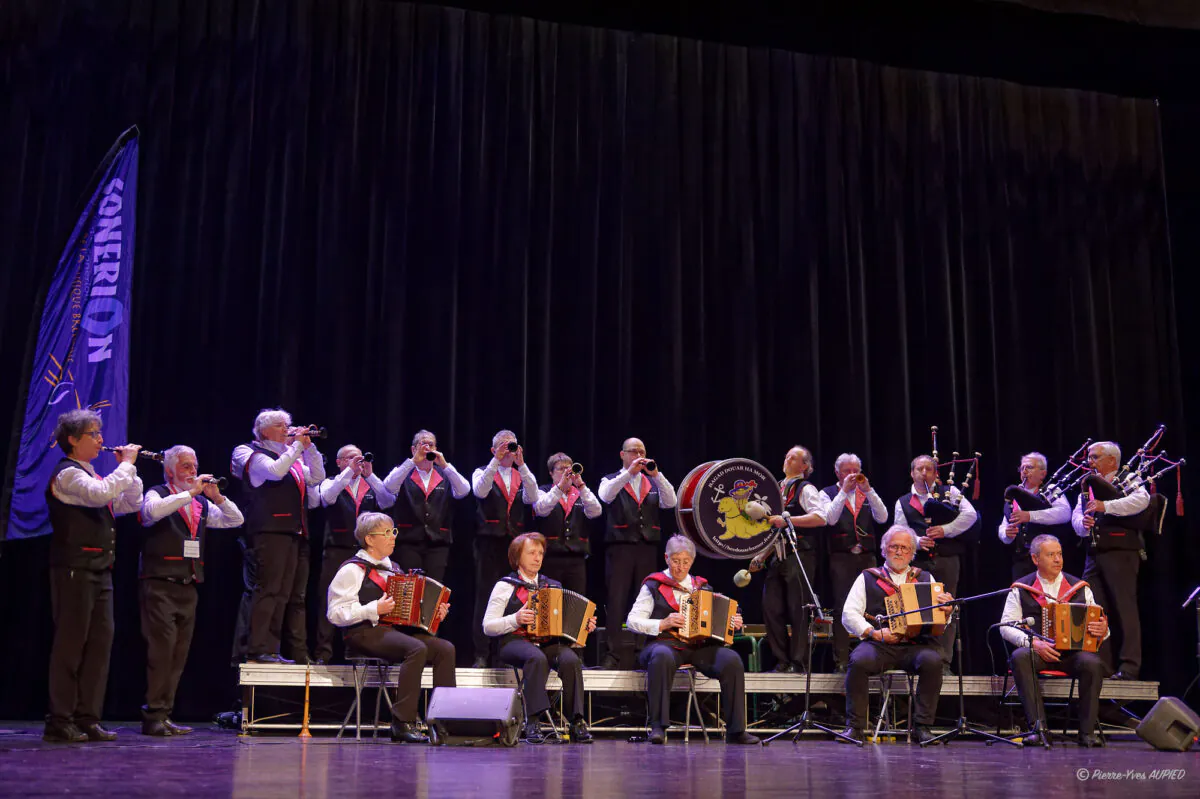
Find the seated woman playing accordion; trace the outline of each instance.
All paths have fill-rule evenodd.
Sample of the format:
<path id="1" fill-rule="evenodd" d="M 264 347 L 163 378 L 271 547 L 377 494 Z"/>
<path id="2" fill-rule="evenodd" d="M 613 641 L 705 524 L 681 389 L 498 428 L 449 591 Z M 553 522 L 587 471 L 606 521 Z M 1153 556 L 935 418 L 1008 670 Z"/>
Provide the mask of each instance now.
<path id="1" fill-rule="evenodd" d="M 700 643 L 687 643 L 671 636 L 670 632 L 683 626 L 685 622 L 680 603 L 693 591 L 712 591 L 706 579 L 688 574 L 695 557 L 695 546 L 687 537 L 676 535 L 667 541 L 665 559 L 669 570 L 649 575 L 644 582 L 625 623 L 631 631 L 658 638 L 643 649 L 639 657 L 640 663 L 646 670 L 650 732 L 649 739 L 652 744 L 664 744 L 666 739 L 665 729 L 669 722 L 669 699 L 674 676 L 680 666 L 691 665 L 703 674 L 720 682 L 727 743 L 751 745 L 760 743 L 759 739 L 745 730 L 744 666 L 740 656 L 716 638 Z M 732 630 L 743 627 L 742 617 L 736 614 L 731 619 Z"/>
<path id="2" fill-rule="evenodd" d="M 515 537 L 509 545 L 508 560 L 514 571 L 496 583 L 489 598 L 482 624 L 484 634 L 500 639 L 499 657 L 504 663 L 522 668 L 522 688 L 528 717 L 524 737 L 527 742 L 540 743 L 544 741 L 537 718 L 551 709 L 546 684 L 551 665 L 557 670 L 561 679 L 564 704 L 571 714 L 570 741 L 577 743 L 592 743 L 592 738 L 585 720 L 582 663 L 568 639 L 535 640 L 530 637 L 529 627 L 535 620 L 535 612 L 528 606 L 531 595 L 539 589 L 561 587 L 560 583 L 539 574 L 546 549 L 546 539 L 539 533 L 525 533 Z M 594 616 L 587 623 L 588 632 L 594 631 L 596 624 Z"/>
<path id="3" fill-rule="evenodd" d="M 428 660 L 433 669 L 434 687 L 452 687 L 456 685 L 454 644 L 422 631 L 408 628 L 402 630 L 379 620 L 393 611 L 396 602 L 386 591 L 388 577 L 396 572 L 389 557 L 394 548 L 397 533 L 388 514 L 369 512 L 358 516 L 354 535 L 362 548 L 337 571 L 328 590 L 327 617 L 331 623 L 343 630 L 347 657 L 373 657 L 399 664 L 398 695 L 392 707 L 391 739 L 396 742 L 421 743 L 428 740 L 415 725 L 422 672 Z M 446 602 L 438 610 L 438 618 L 444 618 L 450 607 Z"/>

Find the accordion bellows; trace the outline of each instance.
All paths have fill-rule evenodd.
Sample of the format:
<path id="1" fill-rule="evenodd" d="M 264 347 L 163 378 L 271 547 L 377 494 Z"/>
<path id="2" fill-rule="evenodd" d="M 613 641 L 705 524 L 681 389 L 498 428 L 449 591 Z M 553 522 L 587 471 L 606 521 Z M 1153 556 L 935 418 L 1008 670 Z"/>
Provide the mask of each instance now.
<path id="1" fill-rule="evenodd" d="M 583 595 L 562 588 L 550 587 L 531 591 L 528 606 L 535 614 L 535 620 L 528 628 L 528 637 L 538 640 L 567 639 L 573 646 L 584 647 L 588 634 L 588 622 L 595 614 L 596 604 Z"/>
<path id="2" fill-rule="evenodd" d="M 380 622 L 400 626 L 419 628 L 435 636 L 441 621 L 437 617 L 438 605 L 448 602 L 451 591 L 444 585 L 430 577 L 420 574 L 409 573 L 389 576 L 387 582 L 387 594 L 395 600 L 395 607 L 391 613 L 380 617 Z"/>

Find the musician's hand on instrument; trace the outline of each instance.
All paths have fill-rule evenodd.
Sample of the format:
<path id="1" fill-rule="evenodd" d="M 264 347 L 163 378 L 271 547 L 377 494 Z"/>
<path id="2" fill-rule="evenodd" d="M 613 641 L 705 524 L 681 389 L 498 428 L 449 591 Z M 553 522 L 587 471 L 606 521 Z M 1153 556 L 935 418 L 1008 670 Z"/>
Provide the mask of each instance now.
<path id="1" fill-rule="evenodd" d="M 595 615 L 589 619 L 587 626 L 588 632 L 594 632 L 597 626 L 597 621 Z"/>
<path id="2" fill-rule="evenodd" d="M 643 470 L 644 466 L 648 459 L 643 457 L 644 458 L 638 458 L 631 462 L 626 470 L 628 474 L 633 475 Z"/>
<path id="3" fill-rule="evenodd" d="M 936 596 L 937 603 L 942 604 L 952 602 L 954 599 L 952 595 L 946 592 L 942 592 Z"/>
<path id="4" fill-rule="evenodd" d="M 311 445 L 311 438 L 306 434 L 309 428 L 305 427 L 306 428 L 291 428 L 289 431 L 289 436 L 291 436 L 295 442 L 300 442 L 302 449 L 308 449 Z"/>
<path id="5" fill-rule="evenodd" d="M 118 463 L 134 463 L 137 457 L 138 451 L 143 447 L 135 444 L 127 444 L 123 446 L 114 448 L 113 452 L 117 459 Z"/>
<path id="6" fill-rule="evenodd" d="M 448 614 L 450 609 L 450 603 L 442 603 L 439 604 L 435 613 L 436 620 L 444 620 Z"/>
<path id="7" fill-rule="evenodd" d="M 1018 508 L 1012 510 L 1010 514 L 1010 524 L 1019 524 L 1028 523 L 1031 517 L 1029 511 L 1023 510 Z"/>
<path id="8" fill-rule="evenodd" d="M 518 469 L 524 466 L 525 464 L 523 452 L 523 447 L 519 446 L 518 447 L 514 457 L 514 464 Z"/>
<path id="9" fill-rule="evenodd" d="M 373 475 L 373 463 L 363 460 L 360 465 L 360 474 L 364 479 Z"/>
<path id="10" fill-rule="evenodd" d="M 768 519 L 772 527 L 781 528 L 785 526 L 786 522 L 782 516 L 783 515 L 771 515 Z"/>
<path id="11" fill-rule="evenodd" d="M 571 481 L 573 486 L 578 490 L 582 491 L 585 486 L 585 484 L 581 476 L 577 474 L 571 474 Z"/>
<path id="12" fill-rule="evenodd" d="M 680 628 L 684 625 L 685 621 L 683 614 L 678 612 L 670 613 L 660 624 L 660 630 L 667 630 L 676 628 Z"/>
<path id="13" fill-rule="evenodd" d="M 572 479 L 573 475 L 569 472 L 567 472 L 556 486 L 564 496 L 568 494 L 572 484 Z"/>
<path id="14" fill-rule="evenodd" d="M 875 631 L 879 636 L 877 640 L 886 644 L 896 644 L 900 643 L 902 639 L 888 628 L 884 628 Z"/>
<path id="15" fill-rule="evenodd" d="M 536 615 L 534 611 L 527 607 L 523 607 L 515 613 L 516 621 L 520 626 L 527 626 L 533 623 L 536 619 Z"/>
<path id="16" fill-rule="evenodd" d="M 761 570 L 765 565 L 766 560 L 770 553 L 770 550 L 766 550 L 753 558 L 749 563 L 748 570 L 753 573 Z"/>
<path id="17" fill-rule="evenodd" d="M 646 465 L 645 470 L 646 474 L 652 478 L 656 478 L 659 473 L 657 467 L 652 470 Z M 645 459 L 647 462 L 651 459 Z"/>
<path id="18" fill-rule="evenodd" d="M 744 626 L 744 622 L 743 617 L 739 614 L 735 614 L 731 620 L 731 626 L 734 631 L 741 630 Z"/>
<path id="19" fill-rule="evenodd" d="M 435 456 L 434 464 L 439 468 L 444 469 L 448 467 L 448 464 L 443 454 L 439 451 L 430 449 L 426 451 L 434 452 Z"/>
<path id="20" fill-rule="evenodd" d="M 936 541 L 928 536 L 920 536 L 918 540 L 920 548 L 927 551 L 932 551 L 936 546 Z"/>
<path id="21" fill-rule="evenodd" d="M 1008 524 L 1005 529 L 1005 538 L 1011 542 L 1015 539 L 1019 531 L 1018 525 L 1014 524 Z"/>
<path id="22" fill-rule="evenodd" d="M 377 615 L 381 617 L 389 614 L 394 610 L 396 602 L 394 598 L 390 596 L 385 596 L 375 601 Z"/>
<path id="23" fill-rule="evenodd" d="M 361 455 L 351 457 L 347 466 L 350 468 L 352 475 L 356 476 L 361 475 L 363 466 L 365 462 Z"/>
<path id="24" fill-rule="evenodd" d="M 204 484 L 203 492 L 207 499 L 214 504 L 219 505 L 225 503 L 225 497 L 221 494 L 217 484 L 214 482 Z"/>
<path id="25" fill-rule="evenodd" d="M 927 537 L 934 539 L 940 539 L 945 537 L 945 531 L 943 526 L 931 526 L 926 532 Z"/>
<path id="26" fill-rule="evenodd" d="M 1086 529 L 1091 529 L 1096 525 L 1096 521 L 1094 516 L 1085 514 L 1082 519 L 1082 526 Z"/>
<path id="27" fill-rule="evenodd" d="M 1105 512 L 1105 505 L 1104 501 L 1096 500 L 1089 500 L 1085 509 L 1086 513 L 1101 513 Z"/>
<path id="28" fill-rule="evenodd" d="M 1048 663 L 1056 663 L 1061 660 L 1061 656 L 1051 643 L 1038 639 L 1033 639 L 1031 643 L 1032 650 L 1044 661 Z"/>
<path id="29" fill-rule="evenodd" d="M 1101 617 L 1100 620 L 1089 622 L 1087 626 L 1088 632 L 1089 634 L 1103 639 L 1108 631 L 1108 624 L 1107 617 Z"/>
<path id="30" fill-rule="evenodd" d="M 190 487 L 187 490 L 192 497 L 195 497 L 202 493 L 207 493 L 206 490 L 208 485 L 204 483 L 204 479 L 207 478 L 211 479 L 213 475 L 199 475 L 191 479 Z"/>

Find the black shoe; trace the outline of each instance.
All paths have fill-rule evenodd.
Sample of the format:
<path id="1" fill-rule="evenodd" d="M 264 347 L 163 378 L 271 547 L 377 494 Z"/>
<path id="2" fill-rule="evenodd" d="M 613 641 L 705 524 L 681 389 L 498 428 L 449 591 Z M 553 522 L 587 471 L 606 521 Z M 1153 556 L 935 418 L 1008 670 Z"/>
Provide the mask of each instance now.
<path id="1" fill-rule="evenodd" d="M 582 718 L 576 718 L 571 724 L 569 733 L 571 742 L 579 744 L 589 744 L 593 743 L 593 738 L 584 719 Z"/>
<path id="2" fill-rule="evenodd" d="M 308 655 L 304 654 L 297 657 L 293 660 L 289 661 L 281 657 L 281 661 L 287 663 L 293 663 L 301 665 L 309 665 L 312 661 Z"/>
<path id="3" fill-rule="evenodd" d="M 193 728 L 186 726 L 176 724 L 169 719 L 163 720 L 163 725 L 169 730 L 172 735 L 185 735 L 193 732 Z"/>
<path id="4" fill-rule="evenodd" d="M 322 666 L 327 665 L 327 659 L 323 658 L 316 658 L 310 661 L 312 665 L 320 665 Z"/>
<path id="5" fill-rule="evenodd" d="M 601 660 L 599 666 L 600 670 L 617 670 L 619 665 L 617 658 L 611 654 L 606 654 Z"/>
<path id="6" fill-rule="evenodd" d="M 1114 673 L 1108 679 L 1116 680 L 1135 681 L 1138 679 L 1137 675 L 1122 670 Z"/>
<path id="7" fill-rule="evenodd" d="M 733 745 L 760 745 L 761 741 L 758 737 L 746 731 L 736 733 L 729 733 L 726 737 L 726 743 Z"/>
<path id="8" fill-rule="evenodd" d="M 530 744 L 543 744 L 547 738 L 542 734 L 539 723 L 532 721 L 525 725 L 521 739 Z"/>
<path id="9" fill-rule="evenodd" d="M 926 725 L 916 725 L 913 731 L 913 739 L 920 745 L 927 745 L 937 737 L 933 731 Z"/>
<path id="10" fill-rule="evenodd" d="M 106 742 L 115 741 L 117 737 L 116 733 L 106 730 L 97 722 L 89 724 L 79 725 L 80 729 L 85 733 L 88 740 L 92 742 Z"/>
<path id="11" fill-rule="evenodd" d="M 428 737 L 422 733 L 416 725 L 410 722 L 393 722 L 391 725 L 391 741 L 401 743 L 428 743 Z"/>
<path id="12" fill-rule="evenodd" d="M 170 737 L 173 733 L 166 725 L 163 720 L 147 720 L 143 722 L 141 733 L 146 736 L 163 737 Z"/>
<path id="13" fill-rule="evenodd" d="M 275 654 L 265 653 L 248 657 L 248 662 L 263 664 L 278 664 L 284 662 L 280 656 Z"/>
<path id="14" fill-rule="evenodd" d="M 666 740 L 666 731 L 662 728 L 655 727 L 651 729 L 648 738 L 649 743 L 657 745 L 665 744 Z"/>
<path id="15" fill-rule="evenodd" d="M 864 741 L 864 731 L 848 725 L 841 733 L 842 737 L 837 737 L 834 739 L 840 743 L 862 744 Z"/>
<path id="16" fill-rule="evenodd" d="M 88 736 L 71 722 L 61 723 L 46 722 L 42 739 L 47 742 L 58 743 L 82 743 L 88 741 Z"/>
<path id="17" fill-rule="evenodd" d="M 793 673 L 795 669 L 792 664 L 788 663 L 779 663 L 774 667 L 774 672 L 779 673 Z"/>
<path id="18" fill-rule="evenodd" d="M 476 657 L 471 664 L 471 668 L 488 668 L 488 662 L 486 657 Z"/>
<path id="19" fill-rule="evenodd" d="M 1043 742 L 1041 734 L 1031 732 L 1024 735 L 1021 740 L 1022 745 L 1026 747 L 1043 747 Z"/>
<path id="20" fill-rule="evenodd" d="M 1083 748 L 1098 748 L 1103 746 L 1099 738 L 1093 734 L 1080 734 L 1077 738 L 1078 745 Z"/>

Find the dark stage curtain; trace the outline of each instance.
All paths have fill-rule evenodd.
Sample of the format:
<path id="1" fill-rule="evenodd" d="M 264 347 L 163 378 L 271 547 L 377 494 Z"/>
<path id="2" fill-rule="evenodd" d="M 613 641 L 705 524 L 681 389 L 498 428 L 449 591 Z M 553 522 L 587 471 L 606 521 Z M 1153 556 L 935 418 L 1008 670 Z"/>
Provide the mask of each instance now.
<path id="1" fill-rule="evenodd" d="M 585 464 L 591 486 L 616 467 L 623 437 L 639 435 L 676 485 L 693 466 L 710 459 L 749 457 L 776 468 L 794 442 L 814 450 L 818 485 L 831 483 L 836 455 L 854 450 L 890 506 L 907 488 L 908 460 L 929 450 L 929 425 L 941 427 L 940 453 L 982 451 L 981 541 L 966 568 L 960 594 L 1005 586 L 1010 558 L 995 536 L 1003 487 L 1015 481 L 1019 455 L 1038 448 L 1056 465 L 1086 437 L 1118 439 L 1129 454 L 1160 420 L 1182 441 L 1181 354 L 1176 337 L 1158 110 L 1152 101 L 889 68 L 861 62 L 391 3 L 130 0 L 113 5 L 45 1 L 0 9 L 0 332 L 4 373 L 20 375 L 35 288 L 55 262 L 86 179 L 118 133 L 132 123 L 142 130 L 130 430 L 144 446 L 194 445 L 204 469 L 221 472 L 260 408 L 279 405 L 332 431 L 324 452 L 355 441 L 388 467 L 406 457 L 412 433 L 425 426 L 464 473 L 484 464 L 496 429 L 515 429 L 543 481 L 547 455 L 563 449 Z M 0 565 L 5 613 L 0 614 L 0 717 L 36 717 L 44 711 L 50 627 L 44 541 L 6 543 Z M 232 535 L 212 534 L 196 639 L 178 702 L 183 719 L 225 708 L 235 694 L 227 654 L 240 587 L 239 554 Z M 144 658 L 136 611 L 137 528 L 130 518 L 121 523 L 110 715 L 132 718 L 143 698 Z M 1144 614 L 1175 606 L 1198 550 L 1175 521 L 1152 543 L 1142 581 Z M 460 505 L 450 578 L 456 605 L 444 629 L 467 659 L 472 591 L 470 561 L 473 506 Z M 1147 635 L 1145 677 L 1166 679 L 1177 691 L 1191 674 L 1190 631 L 1180 636 Z M 973 607 L 966 625 L 971 673 L 991 672 L 983 631 L 1001 612 L 997 601 Z M 700 560 L 696 568 L 760 616 L 759 584 L 738 592 L 728 580 L 739 564 Z M 591 559 L 591 596 L 603 604 L 603 550 Z M 0 415 L 12 419 L 19 397 L 15 378 L 0 393 Z M 1068 542 L 1068 565 L 1078 573 L 1083 556 Z M 153 464 L 141 468 L 149 487 L 162 476 Z"/>

